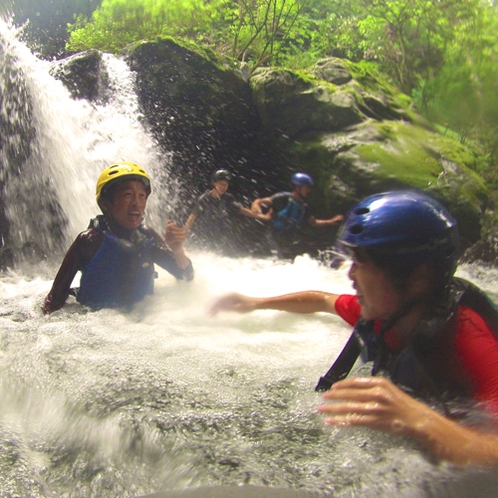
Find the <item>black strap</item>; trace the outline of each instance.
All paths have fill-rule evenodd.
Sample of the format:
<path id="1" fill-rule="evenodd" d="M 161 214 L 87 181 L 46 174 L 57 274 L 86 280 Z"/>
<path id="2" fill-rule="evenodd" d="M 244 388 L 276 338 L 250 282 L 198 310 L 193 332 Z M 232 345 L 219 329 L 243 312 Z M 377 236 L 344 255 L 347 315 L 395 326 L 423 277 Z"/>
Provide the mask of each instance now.
<path id="1" fill-rule="evenodd" d="M 320 378 L 315 388 L 315 391 L 324 391 L 330 389 L 334 383 L 345 378 L 349 373 L 354 364 L 361 352 L 362 347 L 359 339 L 356 333 L 353 332 L 342 351 L 326 374 Z"/>

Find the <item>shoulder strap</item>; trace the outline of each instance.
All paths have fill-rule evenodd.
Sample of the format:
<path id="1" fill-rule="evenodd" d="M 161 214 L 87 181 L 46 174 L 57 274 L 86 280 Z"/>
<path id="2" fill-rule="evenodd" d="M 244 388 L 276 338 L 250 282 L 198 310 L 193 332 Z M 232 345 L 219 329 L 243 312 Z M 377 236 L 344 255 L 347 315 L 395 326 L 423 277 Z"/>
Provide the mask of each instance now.
<path id="1" fill-rule="evenodd" d="M 345 378 L 349 373 L 361 352 L 361 343 L 355 331 L 354 330 L 342 351 L 326 374 L 320 378 L 315 388 L 315 391 L 324 391 L 329 389 L 336 382 Z"/>
<path id="2" fill-rule="evenodd" d="M 487 294 L 474 284 L 466 280 L 459 278 L 454 278 L 453 286 L 459 293 L 458 304 L 469 307 L 482 317 L 493 334 L 498 338 L 498 308 L 494 302 L 489 298 Z"/>

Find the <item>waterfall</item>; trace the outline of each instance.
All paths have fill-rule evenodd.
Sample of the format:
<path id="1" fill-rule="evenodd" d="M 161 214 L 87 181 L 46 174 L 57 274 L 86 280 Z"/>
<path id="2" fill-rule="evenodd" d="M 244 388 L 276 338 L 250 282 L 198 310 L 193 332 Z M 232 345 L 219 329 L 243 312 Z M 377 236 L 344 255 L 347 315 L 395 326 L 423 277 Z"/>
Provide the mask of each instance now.
<path id="1" fill-rule="evenodd" d="M 109 81 L 105 100 L 93 103 L 83 100 L 74 100 L 64 85 L 50 74 L 54 64 L 37 59 L 24 45 L 17 41 L 12 30 L 0 24 L 0 58 L 1 66 L 0 93 L 2 100 L 0 122 L 9 133 L 3 136 L 1 162 L 2 196 L 12 244 L 17 249 L 27 244 L 36 244 L 45 253 L 64 251 L 79 232 L 87 227 L 89 219 L 100 211 L 95 200 L 95 185 L 100 172 L 109 165 L 118 161 L 131 161 L 144 167 L 153 179 L 153 195 L 148 206 L 148 222 L 157 225 L 163 222 L 161 210 L 170 210 L 176 194 L 168 179 L 168 155 L 160 153 L 144 126 L 134 87 L 134 77 L 124 62 L 106 53 L 103 58 Z"/>

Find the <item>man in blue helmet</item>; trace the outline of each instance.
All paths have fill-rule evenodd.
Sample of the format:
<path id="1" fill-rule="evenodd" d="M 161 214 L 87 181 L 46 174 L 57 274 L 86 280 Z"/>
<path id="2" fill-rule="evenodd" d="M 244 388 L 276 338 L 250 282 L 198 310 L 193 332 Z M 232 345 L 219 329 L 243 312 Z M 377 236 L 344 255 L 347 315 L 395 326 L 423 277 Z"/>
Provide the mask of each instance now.
<path id="1" fill-rule="evenodd" d="M 454 277 L 459 255 L 457 224 L 448 211 L 433 198 L 416 191 L 397 191 L 370 196 L 356 205 L 346 218 L 339 235 L 340 244 L 353 257 L 349 275 L 357 295 L 338 295 L 320 291 L 308 291 L 267 298 L 256 298 L 235 294 L 223 296 L 212 306 L 212 315 L 223 309 L 244 312 L 260 309 L 273 309 L 302 313 L 325 312 L 337 314 L 354 327 L 352 336 L 328 372 L 319 380 L 316 390 L 326 390 L 323 396 L 326 402 L 318 409 L 328 417 L 324 421 L 329 425 L 361 426 L 413 438 L 435 456 L 459 464 L 498 464 L 498 310 L 480 289 L 468 282 Z M 477 425 L 477 414 L 485 416 L 485 423 Z"/>
<path id="2" fill-rule="evenodd" d="M 305 173 L 299 172 L 292 175 L 290 184 L 292 188 L 291 192 L 286 191 L 274 194 L 269 197 L 255 199 L 251 207 L 252 211 L 261 215 L 266 208 L 271 216 L 270 226 L 267 235 L 267 241 L 271 251 L 281 258 L 291 258 L 305 251 L 302 245 L 302 230 L 307 226 L 328 226 L 336 224 L 343 220 L 343 215 L 337 215 L 329 219 L 316 219 L 311 213 L 305 200 L 311 192 L 314 185 L 312 177 Z"/>

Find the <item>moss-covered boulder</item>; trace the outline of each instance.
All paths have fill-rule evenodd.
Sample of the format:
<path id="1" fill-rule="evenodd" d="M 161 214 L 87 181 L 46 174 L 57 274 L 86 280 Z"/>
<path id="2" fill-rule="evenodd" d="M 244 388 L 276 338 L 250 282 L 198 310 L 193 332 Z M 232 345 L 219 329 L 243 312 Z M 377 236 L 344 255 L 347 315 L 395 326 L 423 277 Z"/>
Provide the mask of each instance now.
<path id="1" fill-rule="evenodd" d="M 353 199 L 359 199 L 374 192 L 410 187 L 428 191 L 448 206 L 459 221 L 461 231 L 468 244 L 478 239 L 480 232 L 480 221 L 488 199 L 487 189 L 483 181 L 471 168 L 475 160 L 471 152 L 460 144 L 441 135 L 410 122 L 398 121 L 376 121 L 371 119 L 337 133 L 322 132 L 308 135 L 293 143 L 288 149 L 294 163 L 305 165 L 305 169 L 316 178 L 318 186 L 315 202 L 317 209 L 328 205 L 330 213 L 347 209 Z"/>
<path id="2" fill-rule="evenodd" d="M 254 101 L 262 120 L 262 125 L 269 133 L 282 134 L 292 139 L 296 139 L 303 134 L 314 131 L 323 131 L 336 132 L 371 118 L 378 120 L 391 119 L 412 121 L 417 119 L 416 113 L 411 109 L 411 101 L 393 88 L 367 71 L 362 65 L 335 58 L 321 60 L 307 71 L 293 71 L 285 69 L 263 68 L 256 70 L 250 80 Z"/>
<path id="3" fill-rule="evenodd" d="M 364 117 L 359 108 L 353 92 L 348 89 L 343 89 L 325 81 L 316 79 L 308 73 L 298 73 L 282 69 L 263 68 L 256 71 L 250 80 L 255 104 L 262 120 L 263 127 L 270 133 L 276 135 L 283 135 L 293 139 L 309 131 L 322 130 L 337 131 L 351 125 L 361 123 Z"/>
<path id="4" fill-rule="evenodd" d="M 473 152 L 458 142 L 440 134 L 414 110 L 411 100 L 362 65 L 335 58 L 321 61 L 307 71 L 293 71 L 282 69 L 269 68 L 257 70 L 250 80 L 254 101 L 262 120 L 262 127 L 279 145 L 287 163 L 314 176 L 318 187 L 311 200 L 315 211 L 323 217 L 349 209 L 354 202 L 369 194 L 391 189 L 416 188 L 428 191 L 448 206 L 458 219 L 465 244 L 469 245 L 479 238 L 481 218 L 487 205 L 488 195 L 486 185 L 475 171 L 476 157 Z"/>
<path id="5" fill-rule="evenodd" d="M 260 127 L 259 117 L 253 104 L 251 90 L 241 71 L 232 63 L 219 59 L 211 51 L 206 51 L 166 38 L 151 42 L 142 42 L 131 47 L 123 54 L 131 69 L 136 72 L 138 93 L 140 101 L 156 139 L 165 148 L 175 153 L 178 162 L 185 165 L 184 175 L 194 178 L 205 177 L 203 170 L 211 171 L 219 167 L 232 168 L 234 164 L 247 161 L 244 154 L 250 147 Z"/>

